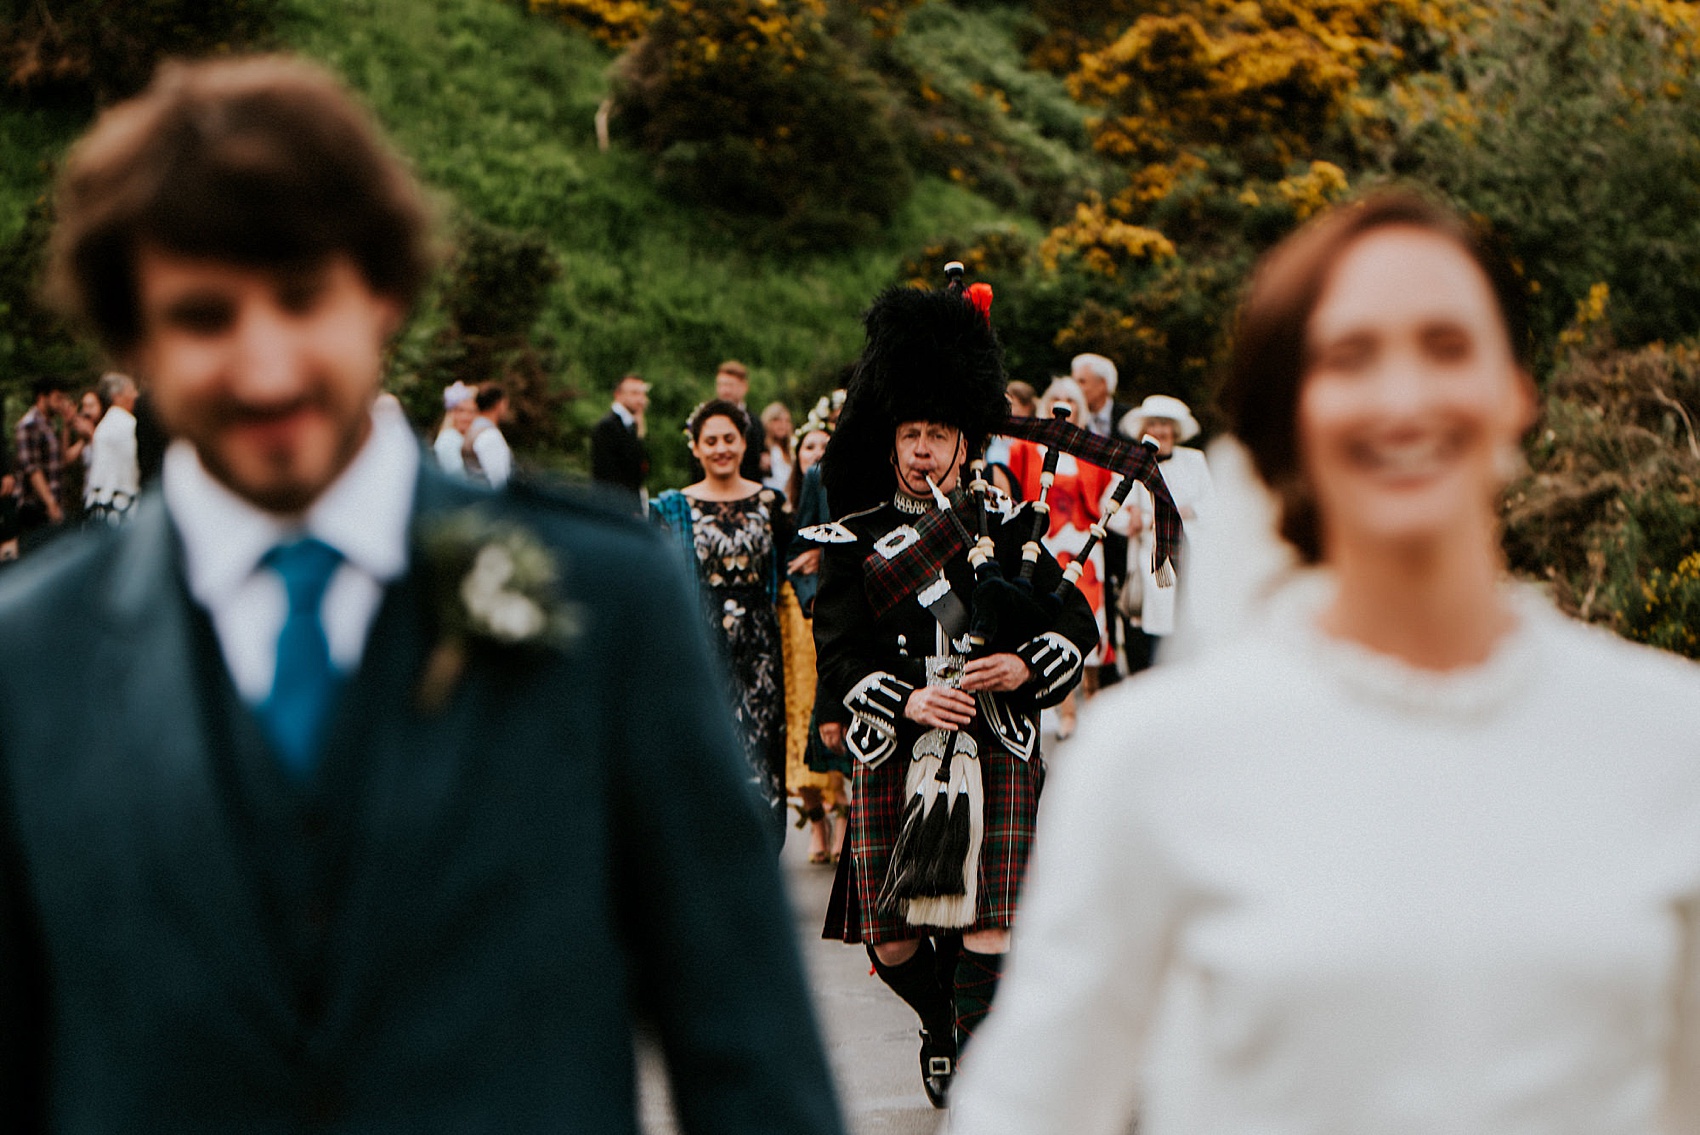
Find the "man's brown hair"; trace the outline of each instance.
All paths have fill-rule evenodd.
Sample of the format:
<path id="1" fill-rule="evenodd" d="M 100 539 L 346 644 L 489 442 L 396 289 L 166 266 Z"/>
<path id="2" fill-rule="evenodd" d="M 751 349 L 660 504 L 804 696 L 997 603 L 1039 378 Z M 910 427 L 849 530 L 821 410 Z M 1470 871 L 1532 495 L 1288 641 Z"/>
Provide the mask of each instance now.
<path id="1" fill-rule="evenodd" d="M 1448 209 L 1410 190 L 1382 190 L 1326 213 L 1277 245 L 1258 263 L 1236 320 L 1231 367 L 1220 399 L 1237 437 L 1247 446 L 1258 473 L 1280 501 L 1280 531 L 1307 564 L 1321 561 L 1321 534 L 1312 491 L 1305 480 L 1297 424 L 1300 389 L 1308 365 L 1307 334 L 1309 321 L 1338 262 L 1353 244 L 1374 231 L 1389 227 L 1414 227 L 1451 240 L 1476 263 L 1490 282 L 1517 363 L 1527 367 L 1529 342 L 1524 287 L 1483 234 Z"/>
<path id="2" fill-rule="evenodd" d="M 716 374 L 728 374 L 742 381 L 748 381 L 748 368 L 743 364 L 735 360 L 728 360 L 719 364 Z"/>
<path id="3" fill-rule="evenodd" d="M 109 352 L 122 356 L 141 336 L 136 273 L 138 249 L 149 244 L 178 255 L 219 260 L 266 271 L 311 267 L 340 252 L 349 255 L 371 289 L 410 308 L 433 270 L 430 208 L 416 181 L 367 113 L 331 74 L 313 64 L 280 55 L 238 59 L 164 65 L 144 93 L 106 111 L 73 150 L 59 179 L 47 278 L 48 299 L 63 312 L 89 325 Z"/>

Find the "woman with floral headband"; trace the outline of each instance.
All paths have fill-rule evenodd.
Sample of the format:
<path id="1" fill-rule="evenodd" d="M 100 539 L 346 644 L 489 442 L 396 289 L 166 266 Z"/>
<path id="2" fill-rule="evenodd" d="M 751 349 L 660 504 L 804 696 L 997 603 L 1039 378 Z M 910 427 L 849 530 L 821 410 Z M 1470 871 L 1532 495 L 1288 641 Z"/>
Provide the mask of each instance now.
<path id="1" fill-rule="evenodd" d="M 732 679 L 731 704 L 751 768 L 752 781 L 771 815 L 776 851 L 783 844 L 787 803 L 785 780 L 785 697 L 781 634 L 776 607 L 782 575 L 781 553 L 789 544 L 792 528 L 781 494 L 741 476 L 749 419 L 742 409 L 729 402 L 714 399 L 698 407 L 687 424 L 692 453 L 705 471 L 702 479 L 684 489 L 664 491 L 651 504 L 651 516 L 673 531 L 698 578 L 713 639 L 722 646 Z"/>

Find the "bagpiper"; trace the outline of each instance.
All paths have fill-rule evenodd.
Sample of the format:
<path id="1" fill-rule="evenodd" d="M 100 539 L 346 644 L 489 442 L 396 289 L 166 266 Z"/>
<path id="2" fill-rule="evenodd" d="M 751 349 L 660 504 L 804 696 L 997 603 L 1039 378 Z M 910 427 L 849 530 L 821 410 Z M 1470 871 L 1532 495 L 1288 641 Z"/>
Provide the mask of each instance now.
<path id="1" fill-rule="evenodd" d="M 1072 690 L 1098 637 L 1091 609 L 1077 591 L 1056 593 L 1064 571 L 1038 544 L 1029 505 L 1012 510 L 994 503 L 978 472 L 984 443 L 1007 419 L 1001 351 L 989 322 L 990 290 L 980 283 L 961 290 L 959 265 L 948 290 L 896 288 L 881 294 L 865 316 L 866 345 L 853 371 L 840 424 L 823 458 L 827 493 L 838 519 L 801 533 L 824 549 L 814 623 L 822 704 L 842 705 L 843 739 L 855 761 L 852 825 L 823 936 L 866 945 L 877 975 L 920 1016 L 922 1081 L 932 1105 L 943 1108 L 959 1050 L 987 1014 L 1002 967 L 1044 777 L 1037 714 Z"/>

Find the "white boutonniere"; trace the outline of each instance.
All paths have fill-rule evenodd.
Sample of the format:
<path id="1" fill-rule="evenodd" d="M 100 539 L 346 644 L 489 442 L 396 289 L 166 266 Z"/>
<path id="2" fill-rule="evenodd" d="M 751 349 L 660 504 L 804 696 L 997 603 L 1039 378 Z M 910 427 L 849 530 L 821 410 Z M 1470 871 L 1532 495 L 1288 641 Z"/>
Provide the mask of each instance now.
<path id="1" fill-rule="evenodd" d="M 428 658 L 419 691 L 419 706 L 428 713 L 444 708 L 460 679 L 471 651 L 482 647 L 508 653 L 556 650 L 567 647 L 582 629 L 582 610 L 561 596 L 562 568 L 560 557 L 523 524 L 495 519 L 480 510 L 466 510 L 449 516 L 425 530 L 421 548 L 435 607 L 437 641 Z"/>

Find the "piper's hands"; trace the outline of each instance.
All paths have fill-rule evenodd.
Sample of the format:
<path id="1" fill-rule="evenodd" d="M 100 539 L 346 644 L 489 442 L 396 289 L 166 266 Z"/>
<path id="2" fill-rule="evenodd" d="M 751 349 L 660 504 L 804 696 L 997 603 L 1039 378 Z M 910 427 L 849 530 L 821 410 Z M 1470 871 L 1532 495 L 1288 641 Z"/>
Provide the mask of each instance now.
<path id="1" fill-rule="evenodd" d="M 790 561 L 787 567 L 787 574 L 804 575 L 810 575 L 818 573 L 822 555 L 821 549 L 816 548 L 804 551 Z"/>
<path id="2" fill-rule="evenodd" d="M 950 687 L 929 685 L 918 688 L 908 697 L 903 713 L 908 719 L 933 728 L 956 731 L 969 723 L 975 715 L 975 699 L 968 693 Z"/>
<path id="3" fill-rule="evenodd" d="M 1020 657 L 1011 653 L 998 653 L 971 660 L 964 667 L 960 684 L 962 690 L 972 692 L 983 691 L 1006 692 L 1015 690 L 1028 682 L 1031 676 L 1030 669 Z"/>
<path id="4" fill-rule="evenodd" d="M 818 725 L 819 734 L 824 745 L 832 752 L 842 754 L 845 750 L 845 728 L 842 723 L 834 722 L 823 722 Z"/>

